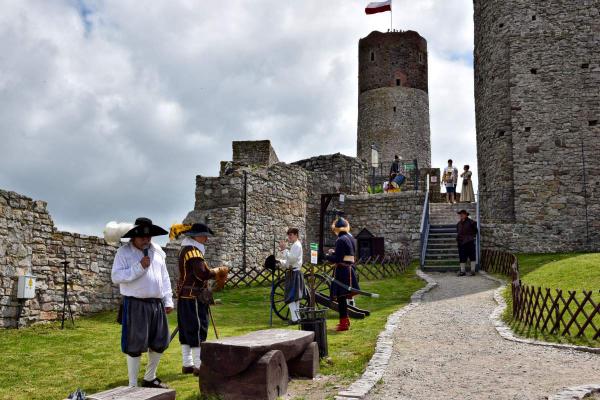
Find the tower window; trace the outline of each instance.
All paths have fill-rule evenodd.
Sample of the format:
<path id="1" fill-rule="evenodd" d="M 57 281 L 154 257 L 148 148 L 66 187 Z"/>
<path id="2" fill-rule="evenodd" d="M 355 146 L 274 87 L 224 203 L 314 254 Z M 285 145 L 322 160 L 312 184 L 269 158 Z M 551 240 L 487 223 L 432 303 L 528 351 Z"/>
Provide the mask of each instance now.
<path id="1" fill-rule="evenodd" d="M 525 132 L 530 132 L 531 131 L 531 127 L 525 127 Z"/>
<path id="2" fill-rule="evenodd" d="M 374 52 L 371 52 L 370 55 L 370 59 L 371 61 L 375 61 L 375 56 Z"/>
<path id="3" fill-rule="evenodd" d="M 531 74 L 537 74 L 537 69 L 535 68 L 533 68 L 530 70 Z"/>
<path id="4" fill-rule="evenodd" d="M 393 112 L 396 113 L 397 109 L 395 105 L 393 108 Z"/>
<path id="5" fill-rule="evenodd" d="M 533 22 L 534 21 L 537 19 L 536 16 L 537 15 L 533 15 L 531 18 Z"/>
<path id="6" fill-rule="evenodd" d="M 396 79 L 396 86 L 401 86 L 401 80 L 400 79 Z"/>
<path id="7" fill-rule="evenodd" d="M 588 120 L 589 126 L 597 126 L 598 122 L 598 120 L 590 120 L 589 122 Z"/>
<path id="8" fill-rule="evenodd" d="M 582 69 L 586 69 L 589 68 L 589 63 L 583 63 L 581 66 Z"/>

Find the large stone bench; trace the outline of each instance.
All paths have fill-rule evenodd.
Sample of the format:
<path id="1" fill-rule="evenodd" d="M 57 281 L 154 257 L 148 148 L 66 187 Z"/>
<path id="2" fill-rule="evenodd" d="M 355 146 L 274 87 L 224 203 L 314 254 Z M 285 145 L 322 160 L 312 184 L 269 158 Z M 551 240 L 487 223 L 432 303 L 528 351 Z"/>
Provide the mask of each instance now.
<path id="1" fill-rule="evenodd" d="M 90 395 L 86 395 L 86 399 L 91 400 L 176 400 L 176 394 L 175 390 L 169 389 L 159 389 L 136 387 L 128 387 L 122 386 L 116 388 Z"/>
<path id="2" fill-rule="evenodd" d="M 203 395 L 218 395 L 224 400 L 273 400 L 286 393 L 289 376 L 314 378 L 318 372 L 319 366 L 318 347 L 313 332 L 277 329 L 257 331 L 241 336 L 203 342 L 201 348 L 200 388 Z"/>

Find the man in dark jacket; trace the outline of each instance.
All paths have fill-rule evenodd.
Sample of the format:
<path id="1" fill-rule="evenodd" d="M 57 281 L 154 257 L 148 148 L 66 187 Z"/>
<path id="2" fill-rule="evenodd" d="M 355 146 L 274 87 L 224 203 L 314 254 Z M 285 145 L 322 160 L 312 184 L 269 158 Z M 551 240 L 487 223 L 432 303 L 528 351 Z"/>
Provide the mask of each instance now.
<path id="1" fill-rule="evenodd" d="M 476 247 L 475 243 L 478 232 L 477 223 L 469 218 L 469 214 L 466 210 L 462 210 L 457 213 L 460 215 L 460 220 L 457 224 L 457 240 L 460 264 L 460 269 L 459 276 L 464 276 L 466 273 L 466 264 L 468 258 L 471 262 L 470 275 L 473 276 L 476 274 Z"/>

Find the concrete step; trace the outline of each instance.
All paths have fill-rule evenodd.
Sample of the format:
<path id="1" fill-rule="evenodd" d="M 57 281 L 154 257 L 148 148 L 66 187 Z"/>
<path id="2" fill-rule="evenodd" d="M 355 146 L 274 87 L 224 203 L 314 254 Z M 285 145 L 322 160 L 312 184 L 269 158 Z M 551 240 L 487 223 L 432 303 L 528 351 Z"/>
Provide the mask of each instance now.
<path id="1" fill-rule="evenodd" d="M 458 272 L 461 268 L 457 265 L 440 265 L 436 266 L 426 265 L 421 269 L 425 272 Z"/>

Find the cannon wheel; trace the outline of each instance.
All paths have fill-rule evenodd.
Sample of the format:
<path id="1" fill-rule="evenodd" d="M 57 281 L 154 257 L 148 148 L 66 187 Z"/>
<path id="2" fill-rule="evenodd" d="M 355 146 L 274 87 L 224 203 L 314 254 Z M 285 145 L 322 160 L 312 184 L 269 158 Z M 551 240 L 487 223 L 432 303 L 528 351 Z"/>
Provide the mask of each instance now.
<path id="1" fill-rule="evenodd" d="M 284 300 L 285 288 L 285 276 L 275 281 L 270 297 L 271 305 L 276 315 L 281 319 L 285 321 L 290 320 L 290 312 Z M 322 274 L 317 273 L 315 276 L 315 280 L 316 292 L 329 295 L 329 283 Z M 308 307 L 308 295 L 300 301 L 300 308 Z M 310 278 L 306 275 L 304 275 L 306 281 Z M 307 286 L 308 291 L 308 282 L 306 282 Z"/>

